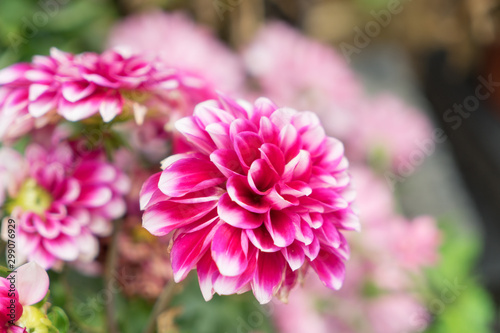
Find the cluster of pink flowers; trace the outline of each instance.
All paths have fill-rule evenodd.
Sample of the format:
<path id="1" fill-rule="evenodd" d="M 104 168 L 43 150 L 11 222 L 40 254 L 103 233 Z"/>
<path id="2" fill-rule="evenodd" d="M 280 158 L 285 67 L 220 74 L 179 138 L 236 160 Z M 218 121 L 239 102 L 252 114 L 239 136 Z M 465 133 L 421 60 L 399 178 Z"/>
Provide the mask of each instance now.
<path id="1" fill-rule="evenodd" d="M 16 139 L 29 131 L 34 127 L 38 128 L 50 123 L 57 122 L 61 117 L 72 122 L 80 121 L 99 114 L 104 122 L 109 122 L 124 111 L 134 116 L 137 122 L 142 123 L 146 112 L 165 114 L 179 112 L 179 104 L 196 103 L 214 95 L 212 91 L 201 81 L 158 62 L 150 61 L 140 55 L 129 55 L 113 50 L 106 51 L 101 55 L 89 52 L 77 55 L 72 55 L 52 48 L 50 56 L 34 56 L 32 63 L 20 63 L 0 71 L 0 140 Z"/>
<path id="2" fill-rule="evenodd" d="M 127 220 L 118 237 L 119 265 L 144 271 L 150 283 L 129 283 L 130 295 L 157 296 L 163 283 L 172 277 L 178 283 L 196 268 L 204 299 L 252 290 L 259 303 L 268 303 L 274 296 L 287 301 L 289 291 L 314 270 L 322 284 L 338 291 L 348 274 L 344 288 L 331 300 L 309 278 L 307 293 L 297 292 L 288 308 L 277 307 L 276 320 L 282 333 L 310 330 L 299 323 L 307 314 L 317 332 L 327 332 L 327 327 L 337 327 L 339 331 L 354 332 L 355 322 L 366 322 L 366 332 L 396 332 L 415 329 L 406 322 L 388 322 L 391 311 L 397 310 L 401 319 L 420 309 L 420 300 L 411 294 L 415 285 L 410 276 L 422 279 L 421 269 L 436 262 L 439 234 L 432 217 L 421 217 L 410 221 L 395 212 L 392 195 L 365 163 L 381 148 L 390 169 L 408 160 L 417 142 L 429 133 L 429 124 L 419 113 L 394 97 L 366 97 L 355 74 L 332 49 L 311 40 L 281 23 L 268 24 L 238 56 L 182 15 L 154 13 L 128 19 L 113 30 L 109 44 L 114 48 L 101 54 L 89 53 L 74 55 L 52 49 L 50 56 L 36 56 L 31 63 L 17 64 L 0 71 L 0 169 L 0 201 L 6 214 L 18 221 L 17 239 L 22 259 L 37 262 L 46 269 L 60 267 L 63 262 L 93 262 L 99 251 L 98 237 L 110 235 L 114 218 Z M 105 124 L 109 137 L 101 133 L 96 148 L 83 154 L 78 143 L 83 141 L 79 130 Z M 343 232 L 360 230 L 349 170 L 353 170 L 364 233 L 346 238 Z M 31 141 L 22 154 L 7 146 L 29 132 Z M 153 236 L 170 236 L 171 254 L 163 240 L 153 241 L 138 230 L 141 216 L 143 225 Z M 265 97 L 252 104 L 233 97 L 269 96 L 279 107 Z M 312 305 L 319 299 L 334 311 L 317 312 Z M 79 122 L 63 135 L 61 123 Z M 245 89 L 245 65 L 254 85 Z M 42 136 L 40 128 L 55 133 L 49 141 Z M 374 297 L 365 295 L 368 285 L 377 291 Z M 350 245 L 354 245 L 353 259 L 345 266 L 350 256 Z M 416 125 L 411 132 L 406 130 L 408 124 Z M 346 155 L 357 167 L 349 166 Z"/>
<path id="3" fill-rule="evenodd" d="M 90 261 L 97 255 L 99 249 L 96 237 L 110 235 L 112 228 L 111 221 L 124 215 L 126 207 L 123 197 L 129 190 L 129 179 L 117 167 L 105 161 L 102 153 L 96 152 L 80 156 L 74 145 L 67 143 L 61 143 L 42 145 L 38 143 L 32 143 L 26 149 L 24 157 L 7 148 L 1 148 L 2 154 L 9 154 L 22 161 L 16 170 L 3 168 L 1 176 L 12 180 L 7 188 L 7 198 L 4 204 L 6 211 L 18 223 L 16 235 L 19 247 L 18 254 L 22 260 L 35 261 L 45 268 L 51 268 L 65 261 L 83 260 Z M 11 160 L 1 160 L 2 165 L 9 165 Z M 7 237 L 4 229 L 3 238 Z"/>

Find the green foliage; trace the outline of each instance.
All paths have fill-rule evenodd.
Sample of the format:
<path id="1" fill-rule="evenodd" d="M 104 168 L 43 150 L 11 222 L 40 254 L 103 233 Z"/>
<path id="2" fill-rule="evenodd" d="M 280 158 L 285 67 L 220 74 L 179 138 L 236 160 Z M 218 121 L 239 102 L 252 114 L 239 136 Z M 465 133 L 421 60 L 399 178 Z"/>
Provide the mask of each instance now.
<path id="1" fill-rule="evenodd" d="M 176 297 L 172 303 L 172 307 L 180 307 L 183 311 L 177 318 L 176 323 L 182 333 L 228 333 L 236 332 L 249 333 L 253 331 L 270 333 L 275 332 L 271 322 L 272 305 L 268 308 L 261 306 L 255 299 L 251 292 L 246 293 L 242 295 L 224 296 L 219 296 L 215 295 L 211 301 L 205 302 L 201 294 L 196 275 L 191 277 L 187 283 L 184 291 Z"/>
<path id="2" fill-rule="evenodd" d="M 69 328 L 69 319 L 64 310 L 59 307 L 50 307 L 50 310 L 47 315 L 50 320 L 51 321 L 53 326 L 57 329 L 59 333 L 64 333 L 68 332 Z"/>
<path id="3" fill-rule="evenodd" d="M 487 291 L 483 289 L 472 274 L 475 262 L 480 251 L 480 243 L 477 235 L 470 231 L 464 231 L 451 221 L 441 221 L 441 228 L 444 233 L 444 240 L 441 252 L 441 262 L 437 267 L 429 271 L 428 275 L 433 294 L 428 297 L 428 308 L 435 316 L 433 322 L 426 333 L 444 333 L 448 332 L 461 333 L 470 333 L 472 328 L 475 333 L 492 333 L 492 325 L 494 318 L 494 304 Z"/>
<path id="4" fill-rule="evenodd" d="M 29 61 L 34 54 L 48 54 L 50 48 L 54 46 L 60 49 L 71 52 L 96 51 L 101 49 L 107 36 L 106 32 L 118 16 L 111 0 L 8 0 L 0 2 L 0 69 L 17 61 Z"/>

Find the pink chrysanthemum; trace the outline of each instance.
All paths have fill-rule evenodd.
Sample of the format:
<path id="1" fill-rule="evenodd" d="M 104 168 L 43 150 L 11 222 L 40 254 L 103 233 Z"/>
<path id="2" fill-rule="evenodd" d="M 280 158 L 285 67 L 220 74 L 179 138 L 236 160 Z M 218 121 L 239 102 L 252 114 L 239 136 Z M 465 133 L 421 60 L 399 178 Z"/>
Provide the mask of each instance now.
<path id="1" fill-rule="evenodd" d="M 350 155 L 350 159 L 365 161 L 371 158 L 376 158 L 378 163 L 382 159 L 386 166 L 392 168 L 400 174 L 406 175 L 414 170 L 427 156 L 433 152 L 435 142 L 432 138 L 432 130 L 430 122 L 421 111 L 406 104 L 395 96 L 385 94 L 369 100 L 361 101 L 354 112 L 357 120 L 356 124 L 345 139 Z"/>
<path id="2" fill-rule="evenodd" d="M 228 93 L 236 93 L 242 87 L 244 76 L 243 67 L 238 57 L 233 53 L 206 28 L 196 24 L 182 13 L 173 13 L 151 12 L 130 17 L 116 25 L 112 31 L 109 42 L 109 47 L 127 50 L 136 53 L 142 53 L 153 59 L 157 58 L 169 67 L 174 68 L 189 75 L 187 79 L 191 80 L 195 77 L 201 78 L 211 85 Z"/>
<path id="3" fill-rule="evenodd" d="M 197 268 L 202 293 L 207 301 L 214 294 L 234 294 L 252 289 L 259 302 L 268 303 L 274 294 L 281 293 L 284 298 L 299 276 L 311 265 L 326 286 L 335 289 L 340 288 L 344 278 L 344 262 L 349 256 L 348 244 L 340 231 L 359 229 L 358 221 L 350 207 L 353 197 L 342 143 L 325 135 L 317 117 L 312 113 L 277 107 L 266 99 L 258 99 L 254 106 L 223 99 L 219 102 L 210 101 L 197 105 L 193 116 L 180 119 L 175 126 L 194 147 L 194 152 L 170 156 L 163 163 L 164 171 L 154 175 L 144 184 L 141 195 L 141 206 L 144 211 L 143 226 L 155 235 L 164 235 L 174 230 L 171 258 L 175 281 L 183 280 L 192 268 Z"/>
<path id="4" fill-rule="evenodd" d="M 17 254 L 23 259 L 37 262 L 46 269 L 61 263 L 62 261 L 91 260 L 97 255 L 98 247 L 96 236 L 105 236 L 111 232 L 111 220 L 122 216 L 125 212 L 125 203 L 123 197 L 129 186 L 128 178 L 114 166 L 104 161 L 100 154 L 94 153 L 78 156 L 69 144 L 62 143 L 48 149 L 37 144 L 30 144 L 25 151 L 26 162 L 24 168 L 15 171 L 24 175 L 17 188 L 10 191 L 5 206 L 6 212 L 16 221 L 17 229 L 16 233 L 18 248 Z M 4 237 L 6 219 L 4 219 Z"/>
<path id="5" fill-rule="evenodd" d="M 55 122 L 62 117 L 70 121 L 78 121 L 99 114 L 105 122 L 109 122 L 124 111 L 135 116 L 137 123 L 143 123 L 146 111 L 168 115 L 174 112 L 185 114 L 185 107 L 215 95 L 201 79 L 195 77 L 191 83 L 187 74 L 180 74 L 177 70 L 165 67 L 165 65 L 136 55 L 125 55 L 117 51 L 111 50 L 98 54 L 89 52 L 77 55 L 72 55 L 52 48 L 50 56 L 36 56 L 31 63 L 16 64 L 0 71 L 0 139 L 4 140 L 17 138 L 35 127 L 41 127 L 50 122 Z"/>

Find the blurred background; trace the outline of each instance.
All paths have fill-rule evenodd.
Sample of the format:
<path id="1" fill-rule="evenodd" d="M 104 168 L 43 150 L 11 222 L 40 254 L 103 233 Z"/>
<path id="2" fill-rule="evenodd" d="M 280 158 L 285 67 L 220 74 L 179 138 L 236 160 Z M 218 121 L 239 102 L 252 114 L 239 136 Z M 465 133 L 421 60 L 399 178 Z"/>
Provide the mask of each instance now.
<path id="1" fill-rule="evenodd" d="M 153 11 L 182 11 L 195 22 L 206 27 L 237 54 L 245 49 L 265 22 L 279 20 L 298 30 L 310 39 L 332 47 L 343 61 L 353 69 L 369 95 L 389 92 L 422 112 L 429 120 L 435 135 L 435 147 L 425 150 L 426 160 L 398 182 L 396 192 L 397 210 L 409 218 L 429 214 L 437 219 L 444 236 L 438 265 L 426 272 L 431 290 L 422 302 L 431 316 L 424 328 L 429 332 L 500 332 L 498 319 L 500 296 L 500 8 L 498 0 L 188 0 L 1 0 L 0 5 L 0 68 L 21 61 L 29 61 L 34 54 L 47 54 L 53 46 L 68 52 L 101 51 L 107 47 L 111 28 L 126 17 Z M 229 332 L 272 331 L 293 332 L 265 316 L 271 323 L 241 325 L 235 318 L 246 318 L 256 311 L 254 303 L 216 298 L 207 308 L 194 286 L 193 294 L 187 293 L 179 303 L 192 302 L 171 327 L 183 332 Z M 455 298 L 448 302 L 443 289 L 443 282 L 460 285 L 451 290 Z M 415 125 L 410 118 L 399 125 L 402 132 Z M 193 318 L 198 318 L 204 325 L 188 326 Z M 423 326 L 405 332 L 423 331 Z M 348 332 L 366 332 L 352 327 Z M 138 310 L 142 306 L 140 300 L 134 303 Z M 347 331 L 332 324 L 340 333 Z"/>

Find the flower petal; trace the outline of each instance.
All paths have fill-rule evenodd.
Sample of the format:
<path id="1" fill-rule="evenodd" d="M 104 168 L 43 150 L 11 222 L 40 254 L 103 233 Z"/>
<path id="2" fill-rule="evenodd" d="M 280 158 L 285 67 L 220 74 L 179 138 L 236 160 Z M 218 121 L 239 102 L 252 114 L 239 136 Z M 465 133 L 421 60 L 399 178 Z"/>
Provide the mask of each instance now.
<path id="1" fill-rule="evenodd" d="M 243 208 L 236 203 L 232 201 L 229 195 L 226 193 L 221 196 L 218 205 L 218 213 L 220 218 L 227 223 L 235 227 L 245 229 L 252 229 L 256 228 L 260 226 L 264 220 L 265 214 L 257 214 L 249 211 Z"/>
<path id="2" fill-rule="evenodd" d="M 213 163 L 205 159 L 189 158 L 184 158 L 173 163 L 163 171 L 160 177 L 158 186 L 160 190 L 168 196 L 177 197 L 182 196 L 190 192 L 197 191 L 212 187 L 218 185 L 226 179 L 219 171 Z"/>
<path id="3" fill-rule="evenodd" d="M 187 225 L 199 219 L 208 214 L 211 210 L 215 208 L 217 204 L 217 200 L 212 201 L 192 204 L 185 204 L 169 201 L 160 202 L 148 208 L 143 215 L 143 227 L 147 229 L 152 234 L 156 236 L 162 236 L 167 234 L 173 230 Z"/>
<path id="4" fill-rule="evenodd" d="M 295 225 L 300 223 L 300 219 L 298 215 L 293 213 L 288 213 L 284 211 L 271 210 L 266 217 L 264 221 L 266 228 L 273 239 L 275 245 L 279 247 L 285 247 L 289 245 L 294 241 L 295 237 Z"/>
<path id="5" fill-rule="evenodd" d="M 185 233 L 179 234 L 174 240 L 171 255 L 172 267 L 174 275 L 174 280 L 178 282 L 184 279 L 192 268 L 195 266 L 208 248 L 217 229 L 218 224 L 215 222 L 204 228 L 195 232 Z"/>
<path id="6" fill-rule="evenodd" d="M 273 295 L 278 289 L 283 277 L 283 273 L 286 266 L 285 261 L 281 253 L 259 253 L 257 265 L 254 277 L 251 283 L 254 295 L 260 304 L 265 304 L 271 301 Z"/>
<path id="7" fill-rule="evenodd" d="M 322 282 L 328 287 L 335 290 L 339 290 L 342 286 L 345 275 L 345 266 L 342 260 L 339 259 L 335 254 L 322 250 L 321 250 L 316 258 L 310 262 L 311 267 L 315 270 L 319 277 Z"/>
<path id="8" fill-rule="evenodd" d="M 248 252 L 248 239 L 245 233 L 242 233 L 241 229 L 232 227 L 232 226 L 226 223 L 220 226 L 214 235 L 212 242 L 211 250 L 212 256 L 221 274 L 227 276 L 238 276 L 246 270 L 248 262 L 246 256 Z"/>
<path id="9" fill-rule="evenodd" d="M 37 303 L 43 299 L 47 293 L 49 288 L 49 278 L 47 273 L 41 266 L 34 262 L 30 262 L 21 266 L 16 269 L 17 273 L 15 277 L 16 281 L 16 288 L 19 294 L 19 302 L 24 306 L 29 306 Z"/>

